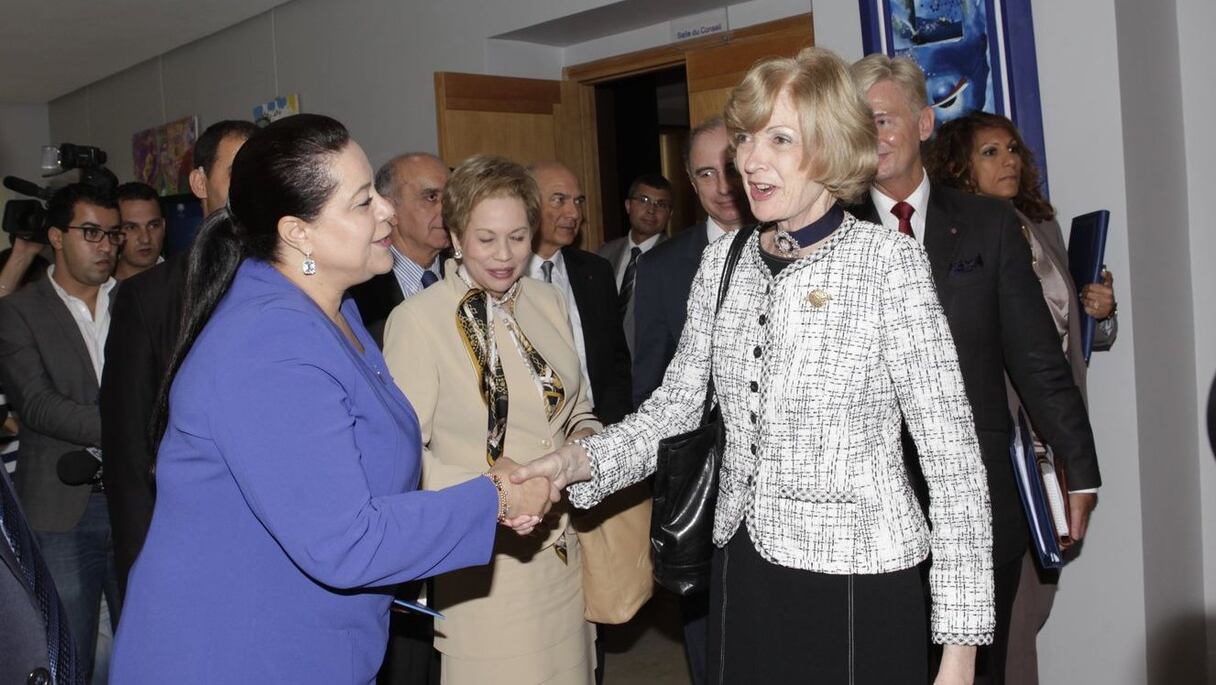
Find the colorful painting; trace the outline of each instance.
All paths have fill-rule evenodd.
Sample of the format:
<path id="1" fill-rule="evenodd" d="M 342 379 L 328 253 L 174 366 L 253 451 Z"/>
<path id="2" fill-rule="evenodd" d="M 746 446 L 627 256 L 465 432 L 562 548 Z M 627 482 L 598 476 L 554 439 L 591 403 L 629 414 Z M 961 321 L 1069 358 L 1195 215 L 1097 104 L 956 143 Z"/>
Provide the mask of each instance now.
<path id="1" fill-rule="evenodd" d="M 299 97 L 296 93 L 285 96 L 280 96 L 266 103 L 258 105 L 253 108 L 253 121 L 262 128 L 271 122 L 284 117 L 300 113 Z"/>
<path id="2" fill-rule="evenodd" d="M 975 110 L 1005 115 L 1013 120 L 1036 155 L 1045 190 L 1047 177 L 1030 0 L 860 0 L 864 50 L 866 54 L 881 52 L 892 56 L 905 55 L 915 60 L 925 72 L 930 103 L 934 110 L 938 125 Z"/>
<path id="3" fill-rule="evenodd" d="M 134 168 L 136 180 L 146 183 L 156 189 L 161 196 L 189 192 L 189 175 L 193 166 L 192 155 L 198 132 L 197 117 L 190 116 L 135 133 L 132 138 Z"/>

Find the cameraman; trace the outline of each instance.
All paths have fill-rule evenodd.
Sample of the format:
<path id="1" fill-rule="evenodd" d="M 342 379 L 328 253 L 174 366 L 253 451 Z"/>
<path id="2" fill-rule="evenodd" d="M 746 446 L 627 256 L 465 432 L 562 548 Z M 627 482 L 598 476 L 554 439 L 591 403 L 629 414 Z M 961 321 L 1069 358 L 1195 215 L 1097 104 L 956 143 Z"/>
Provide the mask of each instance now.
<path id="1" fill-rule="evenodd" d="M 99 484 L 67 485 L 59 479 L 58 468 L 61 456 L 100 444 L 100 416 L 97 399 L 109 321 L 110 294 L 115 284 L 111 274 L 124 238 L 114 197 L 89 185 L 72 184 L 58 190 L 47 205 L 48 238 L 54 251 L 54 263 L 45 278 L 0 301 L 0 382 L 22 423 L 15 487 L 64 605 L 82 672 L 90 673 L 98 625 L 100 601 L 104 592 L 114 623 L 119 614 L 106 499 Z"/>
<path id="2" fill-rule="evenodd" d="M 41 276 L 41 272 L 46 269 L 47 263 L 40 255 L 45 246 L 39 243 L 13 234 L 11 248 L 7 249 L 0 258 L 4 263 L 0 266 L 0 298 L 10 295 L 27 283 Z"/>

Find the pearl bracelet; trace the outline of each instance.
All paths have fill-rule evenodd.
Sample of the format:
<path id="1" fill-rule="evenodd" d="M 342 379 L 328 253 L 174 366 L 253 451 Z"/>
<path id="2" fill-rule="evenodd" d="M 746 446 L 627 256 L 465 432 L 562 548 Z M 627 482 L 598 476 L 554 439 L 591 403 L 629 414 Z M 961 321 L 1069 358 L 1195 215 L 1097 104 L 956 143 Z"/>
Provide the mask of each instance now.
<path id="1" fill-rule="evenodd" d="M 497 521 L 503 524 L 510 516 L 510 509 L 503 483 L 500 475 L 496 473 L 487 473 L 486 476 L 490 479 L 497 491 L 499 503 Z"/>

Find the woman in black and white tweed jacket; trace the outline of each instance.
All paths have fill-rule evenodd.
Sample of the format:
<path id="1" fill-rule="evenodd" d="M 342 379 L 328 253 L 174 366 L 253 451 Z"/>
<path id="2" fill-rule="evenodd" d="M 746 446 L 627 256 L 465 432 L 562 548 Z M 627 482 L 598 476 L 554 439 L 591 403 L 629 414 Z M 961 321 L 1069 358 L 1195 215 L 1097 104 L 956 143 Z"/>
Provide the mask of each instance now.
<path id="1" fill-rule="evenodd" d="M 858 97 L 844 64 L 828 51 L 809 47 L 796 58 L 758 62 L 732 94 L 725 116 L 760 231 L 749 238 L 716 319 L 716 294 L 731 238 L 709 246 L 693 284 L 683 336 L 661 386 L 636 413 L 596 436 L 563 448 L 512 477 L 546 475 L 569 487 L 572 503 L 583 508 L 653 472 L 658 440 L 696 427 L 711 366 L 727 432 L 714 534 L 716 553 L 710 614 L 710 671 L 715 682 L 924 683 L 929 638 L 946 645 L 937 683 L 967 683 L 973 676 L 975 645 L 991 642 L 993 627 L 990 510 L 980 453 L 951 335 L 934 290 L 927 256 L 916 240 L 847 215 L 838 205 L 865 192 L 876 167 L 877 134 L 870 111 Z M 901 445 L 901 417 L 915 439 L 930 492 L 930 530 L 908 482 Z M 927 622 L 919 565 L 931 552 L 931 620 Z"/>

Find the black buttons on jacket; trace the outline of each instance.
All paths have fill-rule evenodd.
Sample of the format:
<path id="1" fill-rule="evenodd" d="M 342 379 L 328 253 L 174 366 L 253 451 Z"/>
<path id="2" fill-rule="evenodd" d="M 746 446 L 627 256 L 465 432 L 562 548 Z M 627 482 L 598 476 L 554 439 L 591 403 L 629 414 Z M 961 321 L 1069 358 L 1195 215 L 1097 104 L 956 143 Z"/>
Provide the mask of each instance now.
<path id="1" fill-rule="evenodd" d="M 754 481 L 755 481 L 754 475 L 750 475 L 747 480 L 746 483 L 747 488 L 751 489 L 754 485 Z"/>
<path id="2" fill-rule="evenodd" d="M 762 325 L 766 325 L 767 319 L 766 315 L 765 314 L 761 314 L 758 319 L 759 324 Z"/>
<path id="3" fill-rule="evenodd" d="M 757 422 L 757 415 L 753 412 L 749 412 L 749 418 L 751 423 L 754 424 Z"/>
<path id="4" fill-rule="evenodd" d="M 40 667 L 30 672 L 26 681 L 27 685 L 50 685 L 51 681 L 50 674 L 47 669 Z"/>
<path id="5" fill-rule="evenodd" d="M 749 385 L 750 390 L 753 392 L 757 392 L 758 390 L 758 383 L 755 381 L 751 381 Z"/>
<path id="6" fill-rule="evenodd" d="M 756 346 L 753 353 L 756 358 L 760 358 L 762 355 L 762 350 L 761 346 Z"/>
<path id="7" fill-rule="evenodd" d="M 750 450 L 753 455 L 759 454 L 758 453 L 758 446 L 754 444 L 750 445 Z"/>

